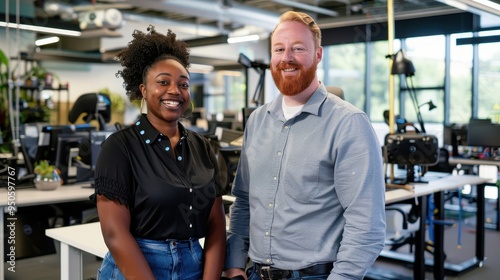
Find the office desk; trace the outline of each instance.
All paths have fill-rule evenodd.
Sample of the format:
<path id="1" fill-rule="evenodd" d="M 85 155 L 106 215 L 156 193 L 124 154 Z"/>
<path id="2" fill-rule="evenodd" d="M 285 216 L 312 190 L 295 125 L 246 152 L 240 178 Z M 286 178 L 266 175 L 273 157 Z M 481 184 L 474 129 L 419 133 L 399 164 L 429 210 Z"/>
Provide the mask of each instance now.
<path id="1" fill-rule="evenodd" d="M 48 229 L 46 231 L 46 235 L 60 242 L 60 258 L 61 280 L 78 279 L 82 280 L 83 274 L 82 252 L 88 252 L 103 259 L 108 250 L 103 239 L 99 222 L 95 222 L 93 223 L 84 224 Z"/>
<path id="2" fill-rule="evenodd" d="M 452 164 L 457 164 L 468 165 L 472 166 L 477 165 L 477 166 L 482 165 L 497 166 L 500 170 L 500 160 L 491 160 L 479 159 L 475 159 L 456 157 L 450 157 L 449 159 L 449 163 Z M 487 223 L 485 225 L 486 228 L 492 228 L 496 230 L 496 231 L 500 231 L 500 189 L 497 185 L 497 193 L 496 210 L 497 208 L 496 217 L 496 226 L 495 224 Z M 491 183 L 488 185 L 494 186 L 496 186 L 495 185 Z"/>
<path id="3" fill-rule="evenodd" d="M 413 258 L 407 258 L 409 262 L 414 262 L 414 279 L 425 279 L 425 269 L 426 265 L 433 266 L 434 269 L 435 279 L 444 279 L 444 268 L 464 270 L 474 267 L 481 267 L 484 260 L 484 225 L 484 200 L 484 183 L 488 180 L 472 175 L 451 176 L 451 175 L 434 180 L 429 183 L 416 183 L 413 191 L 409 191 L 401 189 L 388 191 L 385 196 L 387 204 L 400 202 L 409 199 L 418 199 L 420 204 L 420 215 L 425 218 L 426 212 L 426 196 L 432 194 L 438 194 L 446 190 L 457 189 L 467 184 L 478 185 L 478 195 L 482 194 L 483 199 L 478 199 L 476 246 L 476 256 L 468 262 L 458 265 L 449 265 L 444 263 L 443 240 L 444 227 L 435 225 L 435 251 L 434 260 L 425 260 L 424 256 L 425 250 L 425 219 L 420 219 L 420 229 L 416 237 L 415 251 Z M 55 228 L 46 230 L 46 235 L 56 240 L 61 241 L 61 280 L 68 279 L 74 279 L 75 275 L 82 275 L 82 270 L 81 251 L 87 252 L 102 257 L 108 251 L 102 238 L 99 223 L 89 223 L 91 224 L 76 225 L 65 227 Z M 233 200 L 231 196 L 225 196 L 223 200 Z M 386 257 L 393 258 L 393 255 L 386 255 Z M 92 238 L 92 242 L 87 241 Z"/>
<path id="4" fill-rule="evenodd" d="M 38 205 L 53 204 L 69 202 L 84 201 L 89 199 L 88 197 L 94 192 L 94 188 L 84 187 L 85 186 L 89 186 L 89 183 L 83 183 L 81 184 L 76 184 L 69 186 L 62 186 L 55 190 L 47 191 L 41 191 L 34 188 L 20 189 L 15 191 L 15 196 L 10 197 L 12 200 L 9 199 L 9 195 L 6 188 L 0 189 L 0 207 L 2 211 L 2 214 L 9 213 L 9 201 L 15 201 L 15 207 L 21 207 Z M 4 246 L 4 230 L 6 226 L 2 215 L 0 222 L 0 271 L 0 280 L 4 280 L 4 269 L 6 253 Z M 17 217 L 9 215 L 5 220 L 9 223 L 10 221 L 15 222 Z"/>
<path id="5" fill-rule="evenodd" d="M 108 251 L 101 233 L 100 222 L 94 222 L 92 223 L 47 229 L 46 231 L 46 235 L 60 242 L 61 249 L 60 252 L 60 257 L 61 275 L 60 280 L 73 280 L 78 279 L 82 280 L 83 276 L 83 259 L 82 252 L 86 252 L 99 257 L 104 258 L 104 257 Z M 199 240 L 201 246 L 203 247 L 204 243 L 204 239 Z"/>
<path id="6" fill-rule="evenodd" d="M 476 234 L 476 255 L 471 259 L 460 264 L 449 264 L 444 262 L 444 225 L 438 224 L 434 224 L 434 255 L 432 260 L 425 258 L 425 237 L 426 223 L 425 218 L 421 218 L 419 222 L 419 230 L 415 237 L 415 249 L 413 257 L 407 254 L 403 254 L 395 252 L 385 251 L 381 252 L 382 257 L 413 263 L 414 275 L 414 279 L 425 279 L 425 271 L 426 265 L 433 268 L 434 279 L 444 279 L 445 270 L 450 273 L 455 274 L 468 270 L 474 267 L 482 267 L 484 260 L 485 236 L 484 228 L 485 214 L 484 184 L 489 180 L 472 175 L 461 175 L 457 176 L 449 175 L 436 179 L 432 180 L 428 183 L 413 183 L 414 187 L 414 192 L 400 189 L 386 192 L 386 203 L 389 204 L 409 199 L 417 198 L 420 206 L 419 211 L 419 217 L 426 217 L 427 207 L 426 195 L 434 194 L 434 202 L 436 209 L 440 209 L 436 218 L 440 220 L 444 220 L 444 203 L 442 193 L 443 191 L 457 189 L 465 185 L 477 185 L 478 190 Z"/>
<path id="7" fill-rule="evenodd" d="M 47 236 L 52 238 L 60 243 L 61 248 L 60 252 L 61 280 L 78 279 L 82 280 L 83 274 L 83 263 L 82 252 L 86 252 L 94 255 L 103 258 L 108 251 L 103 239 L 99 222 L 95 222 L 93 223 L 84 224 L 48 229 L 45 231 Z M 223 196 L 224 200 L 229 201 L 234 201 L 234 198 L 230 196 Z M 203 248 L 204 243 L 204 239 L 198 240 Z"/>
<path id="8" fill-rule="evenodd" d="M 500 167 L 500 160 L 490 160 L 478 159 L 474 159 L 458 157 L 450 157 L 449 159 L 449 163 L 452 164 L 474 165 L 495 165 L 499 167 Z"/>

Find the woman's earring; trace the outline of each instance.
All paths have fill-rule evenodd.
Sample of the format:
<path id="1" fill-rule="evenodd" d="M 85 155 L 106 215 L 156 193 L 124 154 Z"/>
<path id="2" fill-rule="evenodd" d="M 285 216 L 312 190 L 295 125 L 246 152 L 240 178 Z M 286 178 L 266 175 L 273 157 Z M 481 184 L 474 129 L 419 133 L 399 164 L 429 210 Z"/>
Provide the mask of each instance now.
<path id="1" fill-rule="evenodd" d="M 192 115 L 194 108 L 194 103 L 192 102 L 190 102 L 190 105 L 188 109 L 183 113 L 182 117 L 186 118 L 190 118 Z"/>
<path id="2" fill-rule="evenodd" d="M 142 98 L 141 101 L 140 110 L 140 114 L 143 114 L 143 109 L 145 101 L 145 98 Z"/>

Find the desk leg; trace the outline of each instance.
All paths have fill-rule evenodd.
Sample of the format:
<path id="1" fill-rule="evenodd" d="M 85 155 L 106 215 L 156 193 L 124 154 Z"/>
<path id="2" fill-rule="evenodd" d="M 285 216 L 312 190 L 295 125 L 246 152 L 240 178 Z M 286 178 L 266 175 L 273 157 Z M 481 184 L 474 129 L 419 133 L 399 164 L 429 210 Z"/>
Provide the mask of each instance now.
<path id="1" fill-rule="evenodd" d="M 434 215 L 434 255 L 433 253 L 434 260 L 434 265 L 433 269 L 434 275 L 434 279 L 438 280 L 445 279 L 444 272 L 445 253 L 444 250 L 444 217 L 445 219 L 444 210 L 444 201 L 442 192 L 434 193 L 434 204 L 436 208 Z"/>
<path id="2" fill-rule="evenodd" d="M 5 210 L 4 207 L 0 207 L 1 214 L 0 223 L 0 280 L 4 280 L 4 271 L 5 257 L 4 238 L 4 231 L 5 227 L 4 220 L 6 208 Z"/>
<path id="3" fill-rule="evenodd" d="M 485 255 L 485 214 L 485 184 L 477 185 L 477 206 L 476 235 L 476 256 L 478 263 L 479 268 L 483 266 Z"/>
<path id="4" fill-rule="evenodd" d="M 497 192 L 496 209 L 496 230 L 499 231 L 500 231 L 500 186 L 497 185 Z"/>
<path id="5" fill-rule="evenodd" d="M 61 280 L 70 280 L 77 279 L 82 280 L 83 276 L 83 266 L 82 253 L 80 250 L 68 245 L 68 244 L 62 242 L 60 243 L 61 255 L 60 263 L 61 265 Z"/>
<path id="6" fill-rule="evenodd" d="M 427 209 L 427 196 L 422 197 L 418 197 L 419 205 L 420 205 L 419 210 L 419 218 L 420 216 L 419 225 L 419 229 L 416 233 L 415 238 L 415 244 L 414 261 L 413 274 L 415 280 L 425 280 L 425 248 L 426 218 L 425 220 Z"/>

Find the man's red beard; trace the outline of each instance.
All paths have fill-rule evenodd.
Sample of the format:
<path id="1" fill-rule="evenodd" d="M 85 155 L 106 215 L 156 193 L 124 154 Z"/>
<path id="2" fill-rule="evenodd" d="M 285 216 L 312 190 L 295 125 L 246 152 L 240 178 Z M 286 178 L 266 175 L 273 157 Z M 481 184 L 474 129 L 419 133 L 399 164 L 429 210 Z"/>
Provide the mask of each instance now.
<path id="1" fill-rule="evenodd" d="M 315 77 L 317 68 L 317 64 L 314 64 L 310 67 L 306 69 L 301 65 L 296 64 L 292 63 L 286 63 L 282 62 L 276 67 L 271 67 L 271 73 L 275 83 L 277 87 L 283 95 L 290 96 L 294 96 L 298 94 L 307 88 L 311 83 Z M 288 77 L 284 77 L 281 71 L 287 68 L 296 68 L 299 72 L 298 76 Z"/>

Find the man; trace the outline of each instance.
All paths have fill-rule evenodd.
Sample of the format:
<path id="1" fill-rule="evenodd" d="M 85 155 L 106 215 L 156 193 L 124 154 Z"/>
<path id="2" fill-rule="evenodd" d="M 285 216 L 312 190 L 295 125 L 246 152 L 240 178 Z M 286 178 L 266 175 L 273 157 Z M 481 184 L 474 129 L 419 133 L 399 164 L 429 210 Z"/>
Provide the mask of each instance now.
<path id="1" fill-rule="evenodd" d="M 236 198 L 231 211 L 224 276 L 231 277 L 241 275 L 246 279 L 244 271 L 249 256 L 253 264 L 248 271 L 249 279 L 362 279 L 384 247 L 385 233 L 385 188 L 381 148 L 371 125 L 365 113 L 327 91 L 317 78 L 316 69 L 322 58 L 321 35 L 320 29 L 311 17 L 304 13 L 287 12 L 282 15 L 271 37 L 271 60 L 270 67 L 274 81 L 282 94 L 273 101 L 262 106 L 252 113 L 245 129 L 242 152 L 232 192 Z"/>

